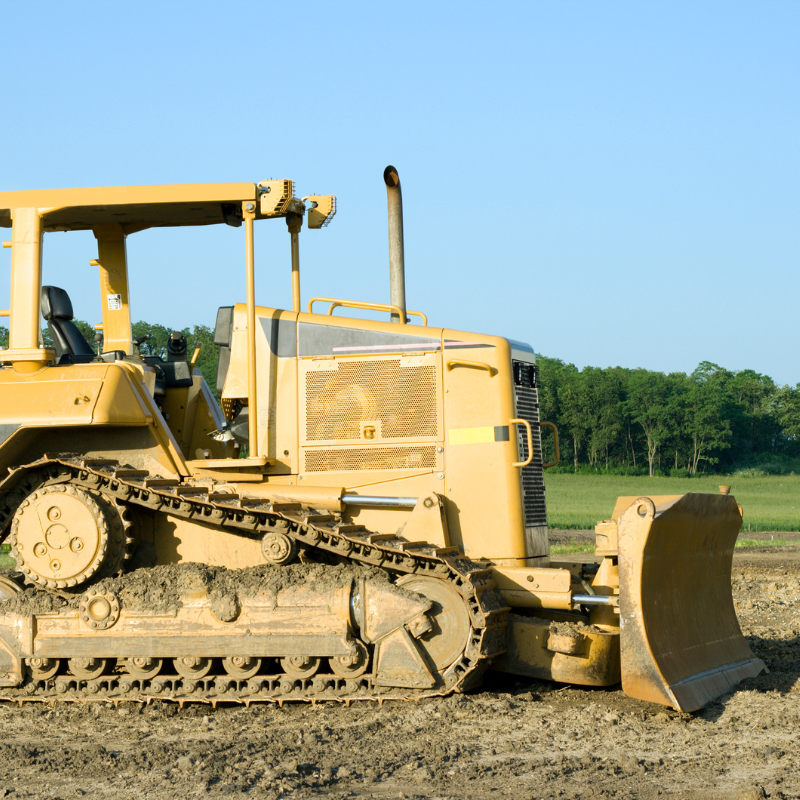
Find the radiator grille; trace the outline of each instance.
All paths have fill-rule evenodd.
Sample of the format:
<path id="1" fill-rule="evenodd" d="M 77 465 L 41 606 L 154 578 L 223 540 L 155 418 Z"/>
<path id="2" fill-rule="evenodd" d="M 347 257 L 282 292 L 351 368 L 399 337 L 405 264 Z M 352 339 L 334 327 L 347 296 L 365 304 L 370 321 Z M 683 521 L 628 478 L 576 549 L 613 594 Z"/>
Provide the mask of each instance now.
<path id="1" fill-rule="evenodd" d="M 525 419 L 532 425 L 534 456 L 532 462 L 520 470 L 521 477 L 525 523 L 525 527 L 538 527 L 547 525 L 545 494 L 542 463 L 541 438 L 539 426 L 539 414 L 538 391 L 536 383 L 536 371 L 534 365 L 514 361 L 515 393 L 516 416 Z M 521 459 L 525 460 L 528 456 L 527 436 L 523 426 L 517 426 Z"/>
<path id="2" fill-rule="evenodd" d="M 378 470 L 433 468 L 436 466 L 436 453 L 435 446 L 377 447 L 367 447 L 328 449 L 308 449 L 305 453 L 305 467 L 307 472 Z"/>
<path id="3" fill-rule="evenodd" d="M 381 426 L 380 436 L 384 439 L 407 437 L 434 437 L 438 434 L 436 402 L 436 367 L 432 365 L 401 366 L 400 359 L 339 361 L 338 369 L 306 373 L 306 437 L 308 441 L 335 441 L 361 438 L 361 422 L 379 422 Z"/>

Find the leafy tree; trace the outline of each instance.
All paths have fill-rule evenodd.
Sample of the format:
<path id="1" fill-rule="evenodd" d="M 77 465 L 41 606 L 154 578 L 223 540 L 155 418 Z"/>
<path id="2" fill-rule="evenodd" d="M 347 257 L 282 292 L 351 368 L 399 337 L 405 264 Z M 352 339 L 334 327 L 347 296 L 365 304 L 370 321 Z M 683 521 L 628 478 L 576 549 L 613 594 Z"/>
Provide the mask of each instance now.
<path id="1" fill-rule="evenodd" d="M 727 388 L 737 405 L 731 419 L 733 438 L 737 451 L 750 451 L 773 450 L 780 441 L 780 425 L 773 414 L 772 400 L 778 390 L 772 379 L 747 368 L 732 375 L 727 383 Z"/>
<path id="2" fill-rule="evenodd" d="M 727 389 L 730 373 L 708 362 L 702 362 L 692 375 L 688 391 L 686 395 L 684 425 L 691 442 L 691 457 L 689 470 L 692 475 L 696 474 L 700 460 L 712 464 L 717 463 L 719 459 L 715 453 L 730 446 L 731 430 L 730 418 L 732 414 L 732 398 Z"/>
<path id="3" fill-rule="evenodd" d="M 800 382 L 794 387 L 784 386 L 777 390 L 773 402 L 774 413 L 782 430 L 784 436 L 795 442 L 800 441 Z"/>
<path id="4" fill-rule="evenodd" d="M 650 477 L 655 475 L 655 462 L 659 447 L 668 437 L 675 427 L 675 421 L 669 406 L 670 384 L 665 374 L 640 369 L 633 371 L 629 381 L 627 405 L 633 421 L 640 426 L 645 435 L 647 448 L 647 456 Z"/>
<path id="5" fill-rule="evenodd" d="M 609 464 L 609 449 L 619 438 L 623 424 L 621 387 L 618 377 L 611 371 L 598 368 L 586 367 L 582 374 L 582 396 L 585 403 L 589 429 L 588 446 L 590 464 L 595 465 L 602 454 L 605 458 L 606 470 Z"/>
<path id="6" fill-rule="evenodd" d="M 580 448 L 588 433 L 590 426 L 587 397 L 585 391 L 585 383 L 580 372 L 574 366 L 572 370 L 565 371 L 565 379 L 559 391 L 559 402 L 561 410 L 560 418 L 563 425 L 567 430 L 572 440 L 574 470 L 577 471 Z"/>
<path id="7" fill-rule="evenodd" d="M 554 422 L 559 429 L 562 441 L 562 449 L 566 451 L 566 441 L 571 438 L 573 449 L 573 461 L 577 470 L 579 445 L 581 438 L 580 433 L 573 438 L 570 422 L 571 404 L 571 384 L 580 371 L 572 364 L 566 364 L 559 359 L 537 356 L 539 375 L 539 383 L 540 419 Z M 550 437 L 546 437 L 544 445 L 547 459 L 551 459 L 554 454 Z"/>
<path id="8" fill-rule="evenodd" d="M 667 404 L 669 417 L 675 422 L 670 427 L 669 433 L 662 443 L 662 450 L 664 454 L 668 453 L 671 460 L 674 454 L 673 469 L 679 469 L 682 464 L 686 464 L 687 472 L 690 458 L 691 444 L 685 424 L 687 413 L 687 397 L 690 386 L 689 380 L 685 373 L 671 373 L 666 377 L 670 387 Z"/>

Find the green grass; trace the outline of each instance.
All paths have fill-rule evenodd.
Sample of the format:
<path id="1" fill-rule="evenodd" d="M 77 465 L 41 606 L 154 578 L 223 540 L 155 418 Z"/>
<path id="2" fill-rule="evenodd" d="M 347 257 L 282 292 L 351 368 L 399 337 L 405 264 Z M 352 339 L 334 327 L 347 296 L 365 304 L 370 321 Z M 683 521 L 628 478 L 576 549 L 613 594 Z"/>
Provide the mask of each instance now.
<path id="1" fill-rule="evenodd" d="M 593 541 L 580 543 L 572 542 L 568 543 L 554 544 L 549 547 L 551 555 L 589 554 L 594 553 L 595 545 Z"/>
<path id="2" fill-rule="evenodd" d="M 761 547 L 768 546 L 785 546 L 791 544 L 785 539 L 781 537 L 775 539 L 738 538 L 735 546 L 740 547 L 757 546 Z"/>
<path id="3" fill-rule="evenodd" d="M 2 544 L 0 547 L 0 569 L 14 568 L 17 565 L 13 558 L 9 556 L 10 548 L 10 544 Z"/>
<path id="4" fill-rule="evenodd" d="M 549 473 L 545 470 L 545 478 L 549 524 L 551 528 L 574 529 L 593 529 L 598 520 L 610 518 L 617 496 L 666 495 L 693 492 L 718 493 L 720 484 L 732 485 L 731 492 L 742 506 L 744 513 L 743 532 L 755 533 L 761 531 L 800 531 L 800 475 L 743 477 L 739 476 L 717 476 L 688 478 L 634 477 L 606 475 L 577 475 L 566 473 Z"/>
<path id="5" fill-rule="evenodd" d="M 554 544 L 550 546 L 550 555 L 593 554 L 595 549 L 594 542 L 576 542 L 572 541 L 567 543 Z M 780 537 L 776 539 L 760 539 L 750 538 L 738 539 L 734 547 L 749 547 L 754 546 L 761 547 L 772 546 L 779 547 L 791 544 L 785 539 Z"/>

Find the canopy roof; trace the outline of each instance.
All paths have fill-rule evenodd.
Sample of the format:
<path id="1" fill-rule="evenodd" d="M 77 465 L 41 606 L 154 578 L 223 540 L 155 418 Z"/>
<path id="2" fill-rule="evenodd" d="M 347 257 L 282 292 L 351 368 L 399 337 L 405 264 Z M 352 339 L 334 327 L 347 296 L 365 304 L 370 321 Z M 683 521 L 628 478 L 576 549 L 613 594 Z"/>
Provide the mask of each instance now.
<path id="1" fill-rule="evenodd" d="M 127 186 L 0 192 L 0 227 L 12 227 L 12 210 L 16 208 L 38 208 L 42 216 L 42 223 L 44 231 L 87 230 L 99 225 L 121 224 L 131 231 L 151 227 L 201 225 L 228 223 L 236 225 L 241 223 L 241 202 L 257 199 L 257 189 L 254 183 L 221 183 L 145 186 Z"/>

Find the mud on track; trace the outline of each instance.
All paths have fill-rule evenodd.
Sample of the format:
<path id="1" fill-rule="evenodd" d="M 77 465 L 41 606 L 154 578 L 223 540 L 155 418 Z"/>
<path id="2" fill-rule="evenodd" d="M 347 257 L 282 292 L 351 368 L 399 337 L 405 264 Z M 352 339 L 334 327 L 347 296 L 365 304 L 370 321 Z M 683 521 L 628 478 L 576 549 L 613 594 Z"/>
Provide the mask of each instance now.
<path id="1" fill-rule="evenodd" d="M 534 681 L 518 681 L 500 676 L 477 693 L 409 704 L 301 705 L 212 708 L 155 703 L 149 706 L 55 705 L 0 706 L 0 797 L 62 799 L 81 797 L 111 800 L 213 797 L 279 798 L 504 798 L 711 798 L 747 800 L 761 797 L 800 798 L 800 545 L 783 548 L 753 548 L 736 553 L 732 578 L 736 605 L 744 631 L 756 653 L 766 661 L 772 673 L 747 681 L 741 689 L 695 714 L 682 714 L 626 698 L 618 689 L 587 691 Z"/>

